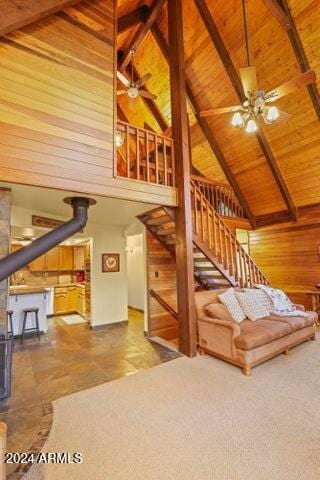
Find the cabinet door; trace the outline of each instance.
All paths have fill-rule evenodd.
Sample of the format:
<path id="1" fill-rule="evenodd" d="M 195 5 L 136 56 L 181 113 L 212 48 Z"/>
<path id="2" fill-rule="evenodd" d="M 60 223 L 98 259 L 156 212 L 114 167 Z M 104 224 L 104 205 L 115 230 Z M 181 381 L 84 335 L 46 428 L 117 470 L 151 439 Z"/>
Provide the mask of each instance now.
<path id="1" fill-rule="evenodd" d="M 63 293 L 56 292 L 54 298 L 54 313 L 57 314 L 63 313 L 67 312 L 67 293 L 65 290 L 65 293 L 61 292 Z"/>
<path id="2" fill-rule="evenodd" d="M 67 307 L 68 311 L 77 311 L 77 287 L 68 287 L 68 298 Z"/>
<path id="3" fill-rule="evenodd" d="M 62 271 L 72 271 L 73 269 L 73 249 L 72 247 L 64 246 L 60 246 L 59 249 L 59 270 Z"/>
<path id="4" fill-rule="evenodd" d="M 74 259 L 74 270 L 84 270 L 85 268 L 85 247 L 80 246 L 78 247 L 74 247 L 73 251 Z"/>
<path id="5" fill-rule="evenodd" d="M 77 310 L 80 314 L 84 314 L 84 289 L 80 288 L 78 288 L 77 291 Z"/>
<path id="6" fill-rule="evenodd" d="M 47 271 L 58 271 L 59 269 L 59 247 L 57 247 L 47 252 L 46 257 L 47 267 Z"/>
<path id="7" fill-rule="evenodd" d="M 39 257 L 29 264 L 29 269 L 30 271 L 39 272 L 46 271 L 46 256 L 45 254 Z"/>

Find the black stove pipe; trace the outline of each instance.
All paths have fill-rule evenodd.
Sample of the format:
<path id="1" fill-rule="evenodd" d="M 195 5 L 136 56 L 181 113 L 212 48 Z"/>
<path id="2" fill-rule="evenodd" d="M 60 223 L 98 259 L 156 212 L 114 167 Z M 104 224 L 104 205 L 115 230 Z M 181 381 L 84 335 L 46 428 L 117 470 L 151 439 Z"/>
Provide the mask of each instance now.
<path id="1" fill-rule="evenodd" d="M 69 197 L 63 200 L 64 202 L 71 205 L 73 209 L 73 218 L 67 222 L 53 230 L 45 234 L 41 237 L 35 240 L 29 245 L 17 251 L 12 253 L 0 260 L 0 282 L 4 280 L 14 273 L 22 268 L 40 256 L 53 248 L 71 236 L 80 231 L 85 227 L 88 217 L 88 206 L 96 203 L 95 200 L 83 197 Z"/>

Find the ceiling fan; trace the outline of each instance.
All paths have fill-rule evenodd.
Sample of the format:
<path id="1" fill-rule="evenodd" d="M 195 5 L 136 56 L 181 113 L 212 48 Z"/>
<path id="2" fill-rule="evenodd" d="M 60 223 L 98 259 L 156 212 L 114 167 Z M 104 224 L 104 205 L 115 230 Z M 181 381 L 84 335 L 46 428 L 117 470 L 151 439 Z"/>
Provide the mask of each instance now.
<path id="1" fill-rule="evenodd" d="M 139 96 L 155 100 L 157 99 L 157 96 L 151 93 L 146 90 L 141 89 L 146 82 L 150 79 L 152 75 L 148 73 L 144 75 L 136 81 L 134 79 L 134 59 L 135 51 L 133 48 L 130 52 L 131 56 L 131 79 L 129 80 L 119 71 L 117 71 L 117 77 L 126 88 L 127 89 L 117 90 L 117 96 L 127 94 L 131 99 L 135 99 Z"/>
<path id="2" fill-rule="evenodd" d="M 215 108 L 201 111 L 199 116 L 205 117 L 227 113 L 234 113 L 231 124 L 237 128 L 245 128 L 248 133 L 254 133 L 258 128 L 258 122 L 261 117 L 266 124 L 278 124 L 285 123 L 292 117 L 288 113 L 281 111 L 275 106 L 268 106 L 280 98 L 291 93 L 296 90 L 315 82 L 316 76 L 314 70 L 309 70 L 299 75 L 276 88 L 266 93 L 265 91 L 258 88 L 256 70 L 255 66 L 250 65 L 250 54 L 245 0 L 242 1 L 247 61 L 247 66 L 240 68 L 240 77 L 246 99 L 241 105 L 227 107 Z"/>

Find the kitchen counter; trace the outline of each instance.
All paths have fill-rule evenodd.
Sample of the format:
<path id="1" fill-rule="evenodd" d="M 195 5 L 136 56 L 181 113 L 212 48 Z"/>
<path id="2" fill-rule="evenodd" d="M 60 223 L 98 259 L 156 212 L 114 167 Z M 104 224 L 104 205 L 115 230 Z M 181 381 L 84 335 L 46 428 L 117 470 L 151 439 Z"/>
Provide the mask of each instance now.
<path id="1" fill-rule="evenodd" d="M 73 282 L 69 283 L 62 283 L 53 285 L 54 288 L 58 288 L 69 287 L 75 286 L 85 288 L 85 283 L 80 283 Z"/>
<path id="2" fill-rule="evenodd" d="M 9 289 L 9 294 L 12 295 L 26 295 L 31 294 L 46 293 L 49 289 L 45 287 L 33 287 L 25 286 L 21 285 L 23 286 L 11 286 Z"/>

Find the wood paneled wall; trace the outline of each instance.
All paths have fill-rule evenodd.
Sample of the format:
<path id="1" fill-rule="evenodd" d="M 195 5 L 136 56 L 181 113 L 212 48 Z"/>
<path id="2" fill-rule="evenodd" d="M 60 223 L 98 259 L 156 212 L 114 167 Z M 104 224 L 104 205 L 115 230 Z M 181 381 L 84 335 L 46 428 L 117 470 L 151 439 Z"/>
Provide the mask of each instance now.
<path id="1" fill-rule="evenodd" d="M 159 294 L 172 308 L 176 309 L 176 267 L 175 258 L 159 240 L 151 233 L 147 230 L 147 271 L 148 291 L 153 290 Z M 148 327 L 148 336 L 158 336 L 167 340 L 178 339 L 178 327 L 177 320 L 165 308 L 160 305 L 158 301 L 148 294 L 148 310 L 149 314 Z"/>
<path id="2" fill-rule="evenodd" d="M 249 232 L 250 254 L 257 263 L 269 280 L 271 285 L 285 290 L 293 301 L 305 304 L 309 309 L 311 306 L 310 298 L 304 292 L 314 288 L 315 284 L 320 283 L 320 256 L 319 252 L 320 242 L 320 225 L 310 224 L 312 225 L 303 225 L 280 227 L 276 229 L 269 229 Z"/>
<path id="3" fill-rule="evenodd" d="M 114 178 L 114 96 L 115 0 L 95 0 L 88 2 L 83 2 L 0 38 L 0 180 L 128 199 L 168 204 L 175 204 L 175 192 L 170 188 L 146 185 L 124 179 Z"/>

